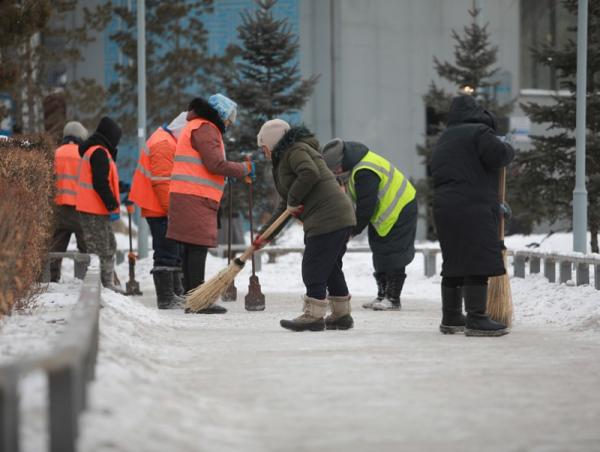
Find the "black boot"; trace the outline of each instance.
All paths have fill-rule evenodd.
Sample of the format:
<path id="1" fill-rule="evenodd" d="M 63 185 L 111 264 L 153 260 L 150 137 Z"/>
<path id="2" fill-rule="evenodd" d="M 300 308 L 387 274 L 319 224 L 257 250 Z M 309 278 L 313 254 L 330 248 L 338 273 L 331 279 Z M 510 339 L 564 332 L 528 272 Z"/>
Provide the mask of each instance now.
<path id="1" fill-rule="evenodd" d="M 444 334 L 451 334 L 463 332 L 464 330 L 466 318 L 462 313 L 462 292 L 461 287 L 448 287 L 443 285 L 441 286 L 442 308 L 443 317 L 439 329 Z"/>
<path id="2" fill-rule="evenodd" d="M 385 298 L 379 302 L 373 304 L 373 310 L 400 310 L 401 308 L 400 295 L 407 275 L 403 272 L 396 271 L 387 273 L 386 276 L 387 283 L 386 285 Z"/>
<path id="3" fill-rule="evenodd" d="M 180 270 L 177 270 L 173 271 L 173 283 L 174 293 L 179 296 L 184 296 L 185 292 L 183 284 L 183 274 Z"/>
<path id="4" fill-rule="evenodd" d="M 486 313 L 487 301 L 487 285 L 478 285 L 476 286 L 463 286 L 463 295 L 465 303 L 465 309 L 467 312 L 465 331 L 465 336 L 501 336 L 509 333 L 505 325 L 490 319 Z"/>
<path id="5" fill-rule="evenodd" d="M 373 305 L 382 301 L 385 297 L 387 282 L 386 272 L 374 272 L 373 275 L 376 281 L 377 287 L 378 288 L 377 297 L 369 301 L 362 304 L 363 309 L 373 309 Z"/>
<path id="6" fill-rule="evenodd" d="M 215 303 L 213 303 L 205 308 L 198 310 L 192 310 L 189 308 L 185 308 L 185 313 L 188 314 L 223 314 L 227 312 L 227 309 Z M 204 283 L 203 279 L 202 281 L 198 282 L 198 286 L 200 286 Z"/>
<path id="7" fill-rule="evenodd" d="M 157 298 L 157 303 L 158 309 L 170 309 L 183 308 L 185 300 L 174 293 L 173 286 L 173 270 L 162 267 L 155 267 L 152 272 Z"/>

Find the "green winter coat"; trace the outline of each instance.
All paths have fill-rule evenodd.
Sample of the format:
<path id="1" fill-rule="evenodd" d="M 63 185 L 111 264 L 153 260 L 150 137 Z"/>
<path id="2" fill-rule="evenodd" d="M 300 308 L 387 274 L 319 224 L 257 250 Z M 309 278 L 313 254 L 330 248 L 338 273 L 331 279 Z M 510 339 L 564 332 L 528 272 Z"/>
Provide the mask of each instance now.
<path id="1" fill-rule="evenodd" d="M 350 199 L 340 188 L 333 174 L 328 168 L 319 150 L 319 144 L 315 137 L 304 127 L 293 127 L 286 133 L 272 151 L 273 175 L 276 188 L 282 199 L 272 218 L 268 221 L 263 230 L 267 228 L 285 210 L 288 205 L 293 206 L 303 205 L 304 209 L 299 219 L 303 222 L 304 232 L 307 237 L 324 234 L 356 225 L 355 213 Z"/>

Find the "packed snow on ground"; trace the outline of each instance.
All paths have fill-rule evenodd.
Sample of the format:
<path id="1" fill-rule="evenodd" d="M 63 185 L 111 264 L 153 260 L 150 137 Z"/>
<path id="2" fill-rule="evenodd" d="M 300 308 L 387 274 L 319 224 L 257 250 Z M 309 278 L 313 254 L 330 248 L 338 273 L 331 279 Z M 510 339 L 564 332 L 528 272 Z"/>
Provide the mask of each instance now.
<path id="1" fill-rule="evenodd" d="M 251 328 L 256 321 L 252 314 L 240 314 L 234 321 L 229 315 L 208 317 L 187 316 L 178 311 L 162 312 L 128 297 L 103 289 L 102 332 L 102 363 L 98 370 L 98 384 L 103 385 L 99 393 L 121 394 L 126 400 L 132 381 L 148 384 L 164 385 L 158 371 L 165 358 L 186 365 L 186 351 L 177 347 L 177 330 L 194 322 L 200 328 L 210 324 L 211 328 L 226 328 L 239 323 L 240 327 Z M 542 275 L 528 275 L 525 279 L 511 278 L 515 315 L 514 328 L 547 325 L 579 331 L 600 332 L 600 293 L 591 286 L 576 287 L 573 283 L 552 285 Z M 63 278 L 60 284 L 49 284 L 47 292 L 38 297 L 37 306 L 32 312 L 17 313 L 0 320 L 0 365 L 26 355 L 41 353 L 49 347 L 69 323 L 69 309 L 77 299 L 82 283 L 72 277 L 72 263 L 66 259 L 63 264 Z M 45 440 L 46 382 L 42 374 L 34 373 L 22 380 L 22 434 L 24 451 L 42 451 Z M 269 264 L 263 255 L 262 269 L 258 274 L 263 291 L 267 296 L 267 309 L 264 313 L 277 329 L 278 313 L 269 313 L 268 294 L 281 293 L 297 294 L 298 302 L 289 308 L 290 317 L 300 309 L 299 299 L 304 290 L 300 273 L 301 253 L 291 253 L 277 258 L 277 262 Z M 407 269 L 408 277 L 402 295 L 403 299 L 439 305 L 440 276 L 426 278 L 423 273 L 423 257 L 418 253 Z M 351 292 L 356 297 L 369 297 L 376 293 L 370 253 L 347 253 L 344 259 L 344 269 Z M 507 237 L 506 242 L 509 249 L 528 249 L 527 244 L 538 243 L 537 251 L 569 252 L 572 247 L 571 234 L 558 233 L 546 238 L 542 235 Z M 94 399 L 95 413 L 106 412 L 106 425 L 94 425 L 98 435 L 110 428 L 110 410 L 118 397 L 105 400 L 98 396 Z M 278 239 L 277 246 L 302 247 L 302 231 L 300 225 L 293 225 Z M 151 291 L 151 257 L 137 262 L 137 278 L 145 291 Z M 209 255 L 207 262 L 207 278 L 226 266 L 226 260 Z M 240 293 L 245 293 L 251 268 L 249 263 L 235 281 Z M 178 407 L 167 405 L 162 415 L 172 419 L 178 416 Z M 117 268 L 121 281 L 125 283 L 128 274 L 126 261 Z M 352 240 L 349 247 L 366 245 L 365 236 Z M 86 444 L 98 444 L 98 438 L 86 437 Z M 131 406 L 131 410 L 144 410 L 145 403 Z M 437 247 L 436 243 L 426 242 L 418 246 Z M 143 417 L 141 413 L 132 413 L 132 420 Z M 110 444 L 105 444 L 103 450 L 111 450 Z M 103 422 L 96 415 L 93 422 Z M 157 416 L 148 413 L 149 421 Z M 120 244 L 126 236 L 120 233 Z"/>

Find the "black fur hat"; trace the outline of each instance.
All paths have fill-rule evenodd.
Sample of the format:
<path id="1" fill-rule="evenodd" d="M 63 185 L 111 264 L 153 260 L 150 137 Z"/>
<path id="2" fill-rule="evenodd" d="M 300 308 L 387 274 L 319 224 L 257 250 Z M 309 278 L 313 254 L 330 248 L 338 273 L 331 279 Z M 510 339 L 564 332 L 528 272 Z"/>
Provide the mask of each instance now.
<path id="1" fill-rule="evenodd" d="M 208 101 L 199 97 L 195 97 L 190 103 L 188 107 L 188 111 L 192 111 L 198 116 L 211 122 L 223 133 L 225 132 L 225 126 L 218 113 L 213 107 L 209 105 Z"/>

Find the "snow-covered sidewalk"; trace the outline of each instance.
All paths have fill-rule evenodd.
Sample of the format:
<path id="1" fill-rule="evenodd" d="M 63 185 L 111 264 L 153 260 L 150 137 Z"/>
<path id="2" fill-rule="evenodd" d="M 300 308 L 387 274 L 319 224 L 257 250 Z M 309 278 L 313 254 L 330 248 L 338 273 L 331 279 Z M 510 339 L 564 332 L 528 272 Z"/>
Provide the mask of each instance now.
<path id="1" fill-rule="evenodd" d="M 230 313 L 214 316 L 186 315 L 181 311 L 157 311 L 148 258 L 138 262 L 137 273 L 145 297 L 126 297 L 102 290 L 101 339 L 96 381 L 92 384 L 89 410 L 83 415 L 79 443 L 80 452 L 129 451 L 358 451 L 366 450 L 531 451 L 600 451 L 600 360 L 600 292 L 591 287 L 551 284 L 539 275 L 511 279 L 516 316 L 512 333 L 502 338 L 474 338 L 441 335 L 437 330 L 440 317 L 439 290 L 440 277 L 425 278 L 421 254 L 407 269 L 408 277 L 402 295 L 402 312 L 370 312 L 359 307 L 375 293 L 370 253 L 347 253 L 343 263 L 353 298 L 355 330 L 297 334 L 281 329 L 279 319 L 298 315 L 302 290 L 299 253 L 279 257 L 276 264 L 264 264 L 259 275 L 268 308 L 263 312 L 247 312 L 242 305 L 250 272 L 249 266 L 237 277 L 238 302 L 225 304 Z M 67 263 L 65 282 L 49 285 L 49 292 L 41 296 L 35 315 L 18 313 L 4 320 L 0 337 L 0 356 L 5 360 L 44 348 L 49 336 L 57 335 L 69 320 L 68 311 L 81 286 Z M 45 380 L 36 374 L 23 380 L 23 451 L 42 451 L 45 439 Z M 302 235 L 297 227 L 283 236 L 280 245 L 299 246 Z M 209 256 L 206 274 L 210 277 L 227 264 L 224 260 Z M 543 244 L 563 251 L 568 236 L 553 236 Z M 543 237 L 512 238 L 511 249 Z M 117 269 L 123 282 L 127 273 L 126 262 Z"/>
<path id="2" fill-rule="evenodd" d="M 364 297 L 354 299 L 356 329 L 347 332 L 293 333 L 280 328 L 277 320 L 297 313 L 300 303 L 296 295 L 267 293 L 267 311 L 250 313 L 243 309 L 243 293 L 236 303 L 226 303 L 231 312 L 223 316 L 184 315 L 181 311 L 160 312 L 154 309 L 152 296 L 134 299 L 117 296 L 108 296 L 102 314 L 102 335 L 97 380 L 92 387 L 90 410 L 83 416 L 81 451 L 360 451 L 364 450 L 529 451 L 591 451 L 600 449 L 600 391 L 597 386 L 600 376 L 600 336 L 594 332 L 579 333 L 556 327 L 519 326 L 508 337 L 483 339 L 438 334 L 439 305 L 432 300 L 414 296 L 405 297 L 402 312 L 387 313 L 364 311 L 359 307 Z"/>

